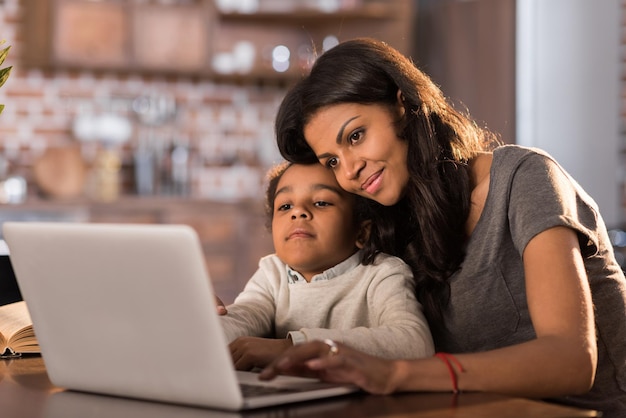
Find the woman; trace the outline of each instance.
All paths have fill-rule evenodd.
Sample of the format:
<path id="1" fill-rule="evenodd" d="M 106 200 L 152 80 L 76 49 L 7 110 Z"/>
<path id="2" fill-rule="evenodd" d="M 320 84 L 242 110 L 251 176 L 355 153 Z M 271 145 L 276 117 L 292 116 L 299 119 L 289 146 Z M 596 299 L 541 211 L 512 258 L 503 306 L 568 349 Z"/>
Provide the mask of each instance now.
<path id="1" fill-rule="evenodd" d="M 279 373 L 315 373 L 330 381 L 352 382 L 375 394 L 399 391 L 487 391 L 547 399 L 603 411 L 606 416 L 626 416 L 626 281 L 615 259 L 598 206 L 550 156 L 539 150 L 510 145 L 498 146 L 495 136 L 452 107 L 431 80 L 395 49 L 375 40 L 361 39 L 345 42 L 319 56 L 310 74 L 287 92 L 276 118 L 277 142 L 282 155 L 291 162 L 318 161 L 334 173 L 341 188 L 376 201 L 377 223 L 393 219 L 394 224 L 371 241 L 383 251 L 400 256 L 411 266 L 417 281 L 417 296 L 426 311 L 438 352 L 435 357 L 408 361 L 378 359 L 333 342 L 313 342 L 291 348 L 263 371 L 262 378 L 269 379 Z"/>

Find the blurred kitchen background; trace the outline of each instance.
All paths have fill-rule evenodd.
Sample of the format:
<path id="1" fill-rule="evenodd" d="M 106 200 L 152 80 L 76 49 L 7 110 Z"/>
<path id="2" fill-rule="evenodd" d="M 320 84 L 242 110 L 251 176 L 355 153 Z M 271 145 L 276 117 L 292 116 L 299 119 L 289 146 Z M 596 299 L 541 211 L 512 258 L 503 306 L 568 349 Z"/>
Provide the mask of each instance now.
<path id="1" fill-rule="evenodd" d="M 624 37 L 626 0 L 333 0 L 0 0 L 0 38 L 12 47 L 4 66 L 13 65 L 12 75 L 0 91 L 0 102 L 6 106 L 0 117 L 0 220 L 57 220 L 103 222 L 187 223 L 199 232 L 217 292 L 229 303 L 254 271 L 259 257 L 273 251 L 263 212 L 264 172 L 280 159 L 274 143 L 273 124 L 276 109 L 287 88 L 314 63 L 316 55 L 346 39 L 364 35 L 382 39 L 407 54 L 442 86 L 445 93 L 459 106 L 466 106 L 479 122 L 498 132 L 504 142 L 542 147 L 552 153 L 597 200 L 619 248 L 625 211 L 624 118 Z"/>

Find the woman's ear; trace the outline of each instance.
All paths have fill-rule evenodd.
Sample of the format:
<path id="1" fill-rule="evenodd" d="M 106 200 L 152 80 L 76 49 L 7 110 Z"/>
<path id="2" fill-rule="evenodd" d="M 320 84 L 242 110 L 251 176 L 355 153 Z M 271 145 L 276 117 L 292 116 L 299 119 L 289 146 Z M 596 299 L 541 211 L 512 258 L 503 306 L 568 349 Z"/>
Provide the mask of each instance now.
<path id="1" fill-rule="evenodd" d="M 405 101 L 404 96 L 399 88 L 397 92 L 398 109 L 400 117 L 403 117 L 405 114 Z"/>
<path id="2" fill-rule="evenodd" d="M 359 231 L 356 238 L 356 244 L 357 248 L 362 249 L 365 245 L 365 244 L 369 239 L 370 234 L 371 230 L 372 220 L 366 220 L 361 223 Z"/>

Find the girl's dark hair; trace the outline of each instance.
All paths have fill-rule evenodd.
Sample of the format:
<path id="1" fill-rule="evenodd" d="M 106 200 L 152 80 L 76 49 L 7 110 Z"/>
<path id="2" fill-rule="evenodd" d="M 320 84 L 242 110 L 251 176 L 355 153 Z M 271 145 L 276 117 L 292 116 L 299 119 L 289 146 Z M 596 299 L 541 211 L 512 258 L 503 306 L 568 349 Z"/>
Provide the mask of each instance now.
<path id="1" fill-rule="evenodd" d="M 286 161 L 277 164 L 270 168 L 267 173 L 267 183 L 265 204 L 266 222 L 266 229 L 271 232 L 272 228 L 272 222 L 274 214 L 276 193 L 279 182 L 286 170 L 295 163 Z M 360 225 L 364 222 L 372 219 L 373 213 L 373 207 L 377 203 L 363 197 L 356 195 L 352 195 L 354 200 L 354 204 L 353 221 L 356 225 Z M 373 263 L 376 255 L 380 251 L 377 246 L 378 239 L 371 239 L 378 234 L 376 225 L 372 225 L 372 230 L 369 238 L 364 244 L 362 255 L 361 263 L 365 265 Z M 311 164 L 320 164 L 316 159 L 313 163 L 302 163 L 306 165 Z"/>
<path id="2" fill-rule="evenodd" d="M 405 56 L 385 43 L 367 38 L 360 38 L 341 43 L 318 57 L 310 73 L 291 88 L 284 98 L 278 111 L 275 123 L 278 147 L 283 157 L 290 161 L 301 163 L 316 162 L 317 158 L 304 138 L 304 125 L 323 107 L 340 103 L 381 104 L 396 108 L 400 90 L 405 112 L 397 126 L 397 136 L 408 142 L 407 164 L 410 176 L 405 195 L 397 204 L 387 207 L 377 204 L 371 205 L 373 223 L 379 225 L 371 241 L 381 250 L 401 257 L 411 266 L 417 283 L 416 292 L 429 320 L 442 320 L 442 310 L 448 302 L 449 294 L 448 278 L 458 269 L 463 259 L 465 239 L 464 227 L 470 208 L 470 183 L 468 161 L 497 142 L 493 134 L 477 126 L 470 117 L 456 110 L 446 99 L 439 88 Z"/>

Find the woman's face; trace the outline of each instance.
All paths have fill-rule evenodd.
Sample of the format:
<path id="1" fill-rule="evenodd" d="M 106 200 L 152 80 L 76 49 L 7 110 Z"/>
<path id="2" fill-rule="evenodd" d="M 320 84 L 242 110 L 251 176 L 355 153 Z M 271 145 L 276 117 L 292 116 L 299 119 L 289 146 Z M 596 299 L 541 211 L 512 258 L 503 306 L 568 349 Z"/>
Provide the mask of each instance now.
<path id="1" fill-rule="evenodd" d="M 366 105 L 351 103 L 344 103 L 321 108 L 304 127 L 305 139 L 323 165 L 333 171 L 339 184 L 343 189 L 376 201 L 387 207 L 398 202 L 403 195 L 409 180 L 407 161 L 408 143 L 397 136 L 395 124 L 404 110 L 400 105 L 397 109 L 378 104 Z"/>

